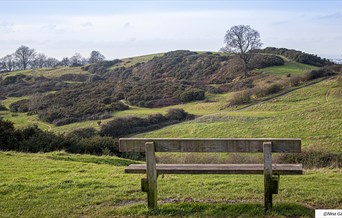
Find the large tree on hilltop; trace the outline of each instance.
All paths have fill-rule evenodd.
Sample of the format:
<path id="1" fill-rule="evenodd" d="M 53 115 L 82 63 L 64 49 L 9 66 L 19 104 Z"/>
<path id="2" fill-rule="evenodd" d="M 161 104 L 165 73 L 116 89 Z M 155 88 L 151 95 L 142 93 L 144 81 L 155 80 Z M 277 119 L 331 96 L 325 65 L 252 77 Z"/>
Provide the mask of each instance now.
<path id="1" fill-rule="evenodd" d="M 226 33 L 224 39 L 225 46 L 221 50 L 221 51 L 235 54 L 239 56 L 243 63 L 244 70 L 245 76 L 248 76 L 249 62 L 253 54 L 253 50 L 261 47 L 262 44 L 260 39 L 260 35 L 258 31 L 253 29 L 248 25 L 238 25 L 230 28 Z"/>

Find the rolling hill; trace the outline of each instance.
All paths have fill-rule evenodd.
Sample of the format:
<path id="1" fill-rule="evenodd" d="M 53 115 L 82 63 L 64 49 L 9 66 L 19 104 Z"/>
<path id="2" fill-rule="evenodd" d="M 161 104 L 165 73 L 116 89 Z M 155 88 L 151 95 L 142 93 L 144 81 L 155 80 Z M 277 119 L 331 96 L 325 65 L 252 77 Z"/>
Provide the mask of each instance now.
<path id="1" fill-rule="evenodd" d="M 229 58 L 215 53 L 180 51 L 182 58 L 174 60 L 175 52 L 132 58 L 85 67 L 31 70 L 9 73 L 2 76 L 1 82 L 12 89 L 1 88 L 2 102 L 6 110 L 0 110 L 0 116 L 12 121 L 19 130 L 33 124 L 51 133 L 67 135 L 79 128 L 89 127 L 100 130 L 104 124 L 121 117 L 145 118 L 159 113 L 165 115 L 170 108 L 180 108 L 191 114 L 195 115 L 195 119 L 164 127 L 153 131 L 129 135 L 135 137 L 218 137 L 289 137 L 302 138 L 303 152 L 300 156 L 275 156 L 276 162 L 299 162 L 304 164 L 305 172 L 303 176 L 282 176 L 279 194 L 274 199 L 274 210 L 265 215 L 272 217 L 314 217 L 314 208 L 342 208 L 340 183 L 341 179 L 342 83 L 341 75 L 336 73 L 340 66 L 323 68 L 298 62 L 280 54 L 267 54 L 267 61 L 276 62 L 281 58 L 284 64 L 264 66 L 252 69 L 250 78 L 245 78 L 232 66 Z M 1 150 L 0 155 L 0 217 L 125 217 L 129 216 L 138 217 L 154 216 L 159 217 L 223 217 L 239 215 L 243 217 L 264 217 L 262 176 L 220 175 L 211 176 L 201 175 L 168 175 L 159 178 L 159 189 L 160 209 L 154 213 L 147 210 L 144 204 L 145 194 L 140 191 L 140 175 L 128 175 L 123 173 L 124 166 L 138 161 L 105 155 L 103 151 L 103 156 L 72 154 L 61 151 L 35 154 Z M 42 120 L 41 113 L 52 105 L 59 110 L 64 103 L 72 111 L 82 106 L 100 108 L 117 103 L 125 106 L 125 110 L 107 110 L 108 118 L 90 120 L 86 119 L 60 126 Z M 159 155 L 157 161 L 167 163 L 207 163 L 256 162 L 260 160 L 258 156 L 248 155 L 244 157 L 238 155 L 224 154 L 197 155 L 186 154 L 182 155 Z M 167 105 L 146 107 L 145 102 L 158 99 L 144 99 L 141 104 L 125 93 L 142 93 L 145 89 L 142 83 L 149 84 L 150 93 L 157 92 L 165 99 L 174 98 L 180 101 Z M 204 91 L 204 98 L 181 102 L 179 92 L 185 93 L 195 89 Z M 250 100 L 234 106 L 228 103 L 242 93 L 248 94 Z M 33 101 L 45 103 L 44 108 L 35 107 L 36 111 L 17 111 L 31 105 Z M 174 90 L 155 89 L 159 84 L 172 86 Z M 273 86 L 280 86 L 275 92 L 260 94 Z M 154 73 L 153 69 L 163 69 L 164 74 Z M 77 100 L 80 105 L 72 104 L 71 100 Z M 118 94 L 117 89 L 125 95 Z M 160 75 L 164 81 L 160 83 Z"/>

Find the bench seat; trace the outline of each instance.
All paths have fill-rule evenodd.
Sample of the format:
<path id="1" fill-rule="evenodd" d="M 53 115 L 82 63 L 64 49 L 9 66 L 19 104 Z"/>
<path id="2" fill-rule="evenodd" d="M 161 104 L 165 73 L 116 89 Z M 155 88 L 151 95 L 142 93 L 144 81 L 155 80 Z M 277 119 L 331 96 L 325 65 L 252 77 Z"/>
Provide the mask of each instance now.
<path id="1" fill-rule="evenodd" d="M 156 164 L 157 174 L 264 174 L 264 164 Z M 303 169 L 302 164 L 272 164 L 272 173 L 280 175 L 296 175 L 303 174 Z M 132 164 L 125 169 L 125 173 L 140 174 L 146 174 L 146 164 Z"/>
<path id="2" fill-rule="evenodd" d="M 157 179 L 159 174 L 246 174 L 259 174 L 264 176 L 264 201 L 265 211 L 272 209 L 272 194 L 278 194 L 280 177 L 282 175 L 299 175 L 303 174 L 303 168 L 301 164 L 280 164 L 272 163 L 272 153 L 301 153 L 301 139 L 281 138 L 184 138 L 127 138 L 129 139 L 121 138 L 119 141 L 119 152 L 136 153 L 146 153 L 146 164 L 134 164 L 130 165 L 125 169 L 125 173 L 146 174 L 146 178 L 141 178 L 141 190 L 147 193 L 147 204 L 148 208 L 153 210 L 157 209 Z M 156 164 L 156 152 L 200 152 L 249 153 L 263 153 L 263 164 Z"/>

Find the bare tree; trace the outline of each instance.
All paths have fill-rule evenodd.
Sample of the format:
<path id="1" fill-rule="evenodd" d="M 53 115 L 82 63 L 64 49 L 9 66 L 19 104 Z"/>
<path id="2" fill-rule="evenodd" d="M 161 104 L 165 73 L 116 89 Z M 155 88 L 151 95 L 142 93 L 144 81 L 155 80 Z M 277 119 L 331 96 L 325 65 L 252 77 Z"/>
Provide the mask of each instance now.
<path id="1" fill-rule="evenodd" d="M 84 65 L 88 64 L 89 62 L 89 60 L 88 59 L 83 57 L 81 60 L 81 64 Z"/>
<path id="2" fill-rule="evenodd" d="M 103 55 L 98 51 L 92 51 L 90 55 L 89 62 L 90 63 L 92 64 L 105 60 L 105 56 Z"/>
<path id="3" fill-rule="evenodd" d="M 37 54 L 32 62 L 32 67 L 35 68 L 41 68 L 45 67 L 46 62 L 47 58 L 48 57 L 44 54 L 42 53 L 38 53 L 40 54 Z"/>
<path id="4" fill-rule="evenodd" d="M 56 67 L 57 66 L 59 62 L 56 58 L 50 58 L 52 57 L 48 58 L 45 62 L 45 66 L 48 67 L 53 68 L 51 67 Z"/>
<path id="5" fill-rule="evenodd" d="M 0 64 L 1 66 L 4 70 L 9 72 L 14 70 L 15 69 L 16 61 L 15 63 L 15 58 L 13 54 L 9 55 L 4 56 L 6 57 L 1 58 L 0 63 L 2 64 Z"/>
<path id="6" fill-rule="evenodd" d="M 31 62 L 34 58 L 36 53 L 34 49 L 30 49 L 29 47 L 25 46 L 21 46 L 16 50 L 15 55 L 15 56 L 21 69 L 27 69 L 27 68 Z"/>
<path id="7" fill-rule="evenodd" d="M 70 61 L 68 57 L 64 57 L 58 64 L 58 65 L 63 66 L 69 66 L 70 65 Z"/>
<path id="8" fill-rule="evenodd" d="M 253 29 L 248 25 L 238 25 L 230 28 L 226 33 L 224 39 L 225 46 L 221 49 L 221 51 L 230 53 L 237 54 L 242 61 L 244 66 L 244 70 L 245 76 L 248 76 L 249 62 L 253 54 L 253 50 L 261 47 L 262 43 L 261 44 L 260 36 L 259 32 Z"/>
<path id="9" fill-rule="evenodd" d="M 74 56 L 73 56 L 70 58 L 71 66 L 81 66 L 82 64 L 82 60 L 83 58 L 81 54 L 79 53 L 75 53 Z"/>

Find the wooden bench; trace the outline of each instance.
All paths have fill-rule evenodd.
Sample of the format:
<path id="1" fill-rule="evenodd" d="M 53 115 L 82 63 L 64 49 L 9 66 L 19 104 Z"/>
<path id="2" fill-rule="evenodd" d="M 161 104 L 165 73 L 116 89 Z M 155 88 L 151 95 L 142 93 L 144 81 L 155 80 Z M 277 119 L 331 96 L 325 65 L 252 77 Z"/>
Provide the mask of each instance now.
<path id="1" fill-rule="evenodd" d="M 199 139 L 186 139 L 138 138 L 121 138 L 119 141 L 119 148 L 120 152 L 146 152 L 146 164 L 134 164 L 130 165 L 125 169 L 125 173 L 147 174 L 147 178 L 142 178 L 141 183 L 142 191 L 147 192 L 148 208 L 153 209 L 157 209 L 157 176 L 160 174 L 264 174 L 264 200 L 265 210 L 272 209 L 272 194 L 277 194 L 280 175 L 294 175 L 303 174 L 303 169 L 301 164 L 272 164 L 272 152 L 289 153 L 297 153 L 301 152 L 301 139 L 255 138 L 245 138 Z M 264 164 L 156 164 L 156 159 L 155 152 L 259 152 L 264 154 Z"/>

